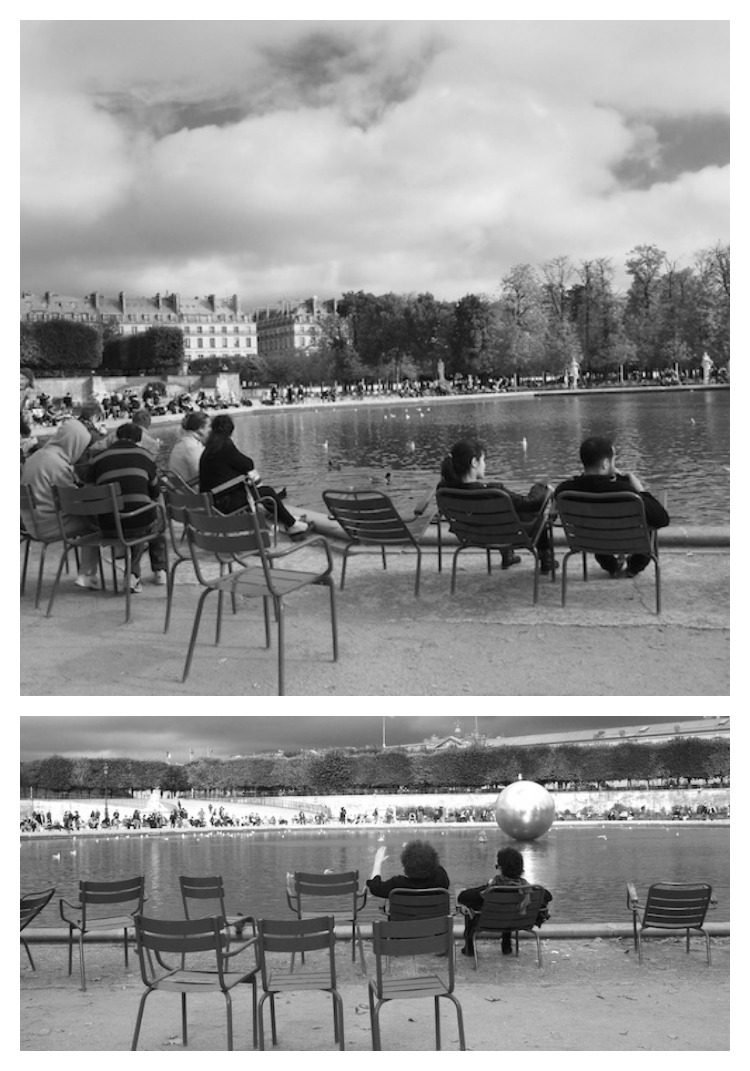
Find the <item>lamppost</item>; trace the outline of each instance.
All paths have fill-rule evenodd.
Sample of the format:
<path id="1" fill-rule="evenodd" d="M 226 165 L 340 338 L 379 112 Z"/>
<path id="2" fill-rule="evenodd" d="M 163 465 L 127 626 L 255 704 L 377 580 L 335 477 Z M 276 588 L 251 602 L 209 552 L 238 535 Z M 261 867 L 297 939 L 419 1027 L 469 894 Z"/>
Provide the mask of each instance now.
<path id="1" fill-rule="evenodd" d="M 107 782 L 108 774 L 108 764 L 106 761 L 103 766 L 104 784 L 104 823 L 109 827 L 108 798 L 107 800 L 108 786 Z"/>

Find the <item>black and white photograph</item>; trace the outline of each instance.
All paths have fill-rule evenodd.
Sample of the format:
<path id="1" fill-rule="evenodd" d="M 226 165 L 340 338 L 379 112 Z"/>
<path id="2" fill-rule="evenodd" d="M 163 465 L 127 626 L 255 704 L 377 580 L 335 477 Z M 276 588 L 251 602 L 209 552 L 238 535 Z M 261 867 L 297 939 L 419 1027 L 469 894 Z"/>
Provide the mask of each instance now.
<path id="1" fill-rule="evenodd" d="M 123 20 L 71 4 L 49 18 L 20 18 L 20 378 L 21 544 L 20 693 L 26 700 L 67 696 L 87 712 L 139 698 L 141 713 L 194 697 L 306 697 L 310 704 L 379 697 L 577 697 L 611 713 L 605 697 L 729 697 L 730 236 L 729 231 L 730 18 L 720 7 L 673 19 L 659 3 L 632 18 L 562 17 L 492 18 L 483 4 L 425 20 L 411 4 L 314 19 L 280 4 L 276 19 L 238 18 L 234 4 L 168 20 L 135 3 Z"/>
<path id="2" fill-rule="evenodd" d="M 332 1051 L 510 1051 L 541 1069 L 555 1050 L 612 1059 L 614 1053 L 674 1053 L 681 1062 L 729 1050 L 729 924 L 730 718 L 711 716 L 197 716 L 23 716 L 20 729 L 21 1047 L 26 1054 L 54 1051 L 305 1051 L 313 1061 Z"/>

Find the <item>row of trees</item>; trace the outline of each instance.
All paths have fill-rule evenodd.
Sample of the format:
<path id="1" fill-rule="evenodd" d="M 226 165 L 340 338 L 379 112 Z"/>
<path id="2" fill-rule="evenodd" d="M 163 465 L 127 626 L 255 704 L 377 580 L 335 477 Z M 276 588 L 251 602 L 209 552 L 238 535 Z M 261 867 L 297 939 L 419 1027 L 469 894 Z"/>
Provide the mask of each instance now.
<path id="1" fill-rule="evenodd" d="M 601 258 L 575 263 L 565 255 L 536 266 L 519 263 L 503 278 L 496 297 L 469 293 L 456 302 L 438 301 L 431 293 L 411 294 L 347 292 L 337 302 L 337 313 L 322 319 L 319 344 L 304 353 L 246 360 L 221 359 L 221 366 L 240 373 L 246 382 L 309 383 L 382 378 L 435 380 L 439 361 L 449 378 L 458 374 L 492 378 L 549 374 L 559 377 L 575 358 L 584 375 L 631 370 L 659 370 L 670 367 L 697 368 L 704 352 L 708 352 L 717 367 L 729 365 L 730 246 L 719 243 L 696 254 L 692 264 L 681 267 L 654 245 L 636 245 L 625 261 L 630 284 L 625 295 L 615 290 L 612 260 Z M 87 370 L 103 367 L 125 371 L 172 371 L 183 360 L 183 336 L 178 328 L 156 327 L 140 335 L 124 337 L 104 329 L 61 320 L 21 325 L 21 364 L 37 372 Z"/>
<path id="2" fill-rule="evenodd" d="M 61 319 L 52 321 L 21 322 L 20 331 L 21 366 L 28 368 L 38 375 L 69 374 L 87 374 L 97 369 L 127 374 L 138 374 L 145 370 L 158 374 L 178 374 L 181 370 L 184 353 L 183 333 L 179 328 L 156 326 L 138 334 L 125 336 L 114 332 L 111 327 L 94 326 Z"/>
<path id="3" fill-rule="evenodd" d="M 686 738 L 662 743 L 623 743 L 612 746 L 471 747 L 431 753 L 368 749 L 360 751 L 335 749 L 320 753 L 241 758 L 229 760 L 201 759 L 179 766 L 159 762 L 118 759 L 107 760 L 106 780 L 103 760 L 53 757 L 21 764 L 21 791 L 58 794 L 103 793 L 105 785 L 112 796 L 158 787 L 176 793 L 263 795 L 323 795 L 407 791 L 496 790 L 522 776 L 554 788 L 601 787 L 613 782 L 636 781 L 657 784 L 702 781 L 725 783 L 729 777 L 729 741 Z"/>

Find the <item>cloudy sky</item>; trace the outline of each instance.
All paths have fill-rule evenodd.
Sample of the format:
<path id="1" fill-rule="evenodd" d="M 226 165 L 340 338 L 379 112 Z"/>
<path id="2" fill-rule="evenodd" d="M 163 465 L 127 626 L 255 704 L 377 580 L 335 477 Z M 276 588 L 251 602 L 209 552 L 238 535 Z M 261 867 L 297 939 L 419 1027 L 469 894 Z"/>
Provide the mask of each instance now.
<path id="1" fill-rule="evenodd" d="M 644 20 L 430 21 L 196 21 L 29 20 L 21 23 L 21 288 L 33 292 L 239 294 L 246 308 L 285 298 L 337 295 L 347 290 L 424 292 L 452 301 L 471 291 L 495 295 L 511 266 L 567 255 L 574 261 L 609 256 L 625 286 L 624 259 L 637 244 L 656 244 L 679 264 L 690 263 L 695 252 L 729 240 L 729 21 L 658 20 L 658 3 Z"/>
<path id="2" fill-rule="evenodd" d="M 191 756 L 224 758 L 274 749 L 293 750 L 309 747 L 358 746 L 380 746 L 383 738 L 383 717 L 359 716 L 194 716 L 21 716 L 21 759 L 25 761 L 57 754 L 72 757 L 125 757 L 164 760 L 168 752 L 175 763 L 188 762 Z M 385 737 L 387 746 L 421 741 L 435 734 L 442 736 L 454 732 L 457 726 L 465 735 L 477 729 L 488 736 L 508 736 L 645 723 L 687 721 L 689 717 L 651 717 L 645 716 L 600 716 L 454 717 L 406 716 L 385 717 Z"/>

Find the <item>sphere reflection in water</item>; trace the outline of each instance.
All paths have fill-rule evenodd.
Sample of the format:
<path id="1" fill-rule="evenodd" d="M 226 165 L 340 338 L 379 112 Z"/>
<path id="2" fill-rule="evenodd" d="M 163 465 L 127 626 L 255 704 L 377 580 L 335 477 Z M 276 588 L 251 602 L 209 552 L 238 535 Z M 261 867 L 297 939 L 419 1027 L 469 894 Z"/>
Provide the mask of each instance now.
<path id="1" fill-rule="evenodd" d="M 536 839 L 545 833 L 553 823 L 555 815 L 555 805 L 552 795 L 542 786 L 533 782 L 519 780 L 506 787 L 498 797 L 495 808 L 497 823 L 502 831 L 519 841 L 530 841 Z"/>

